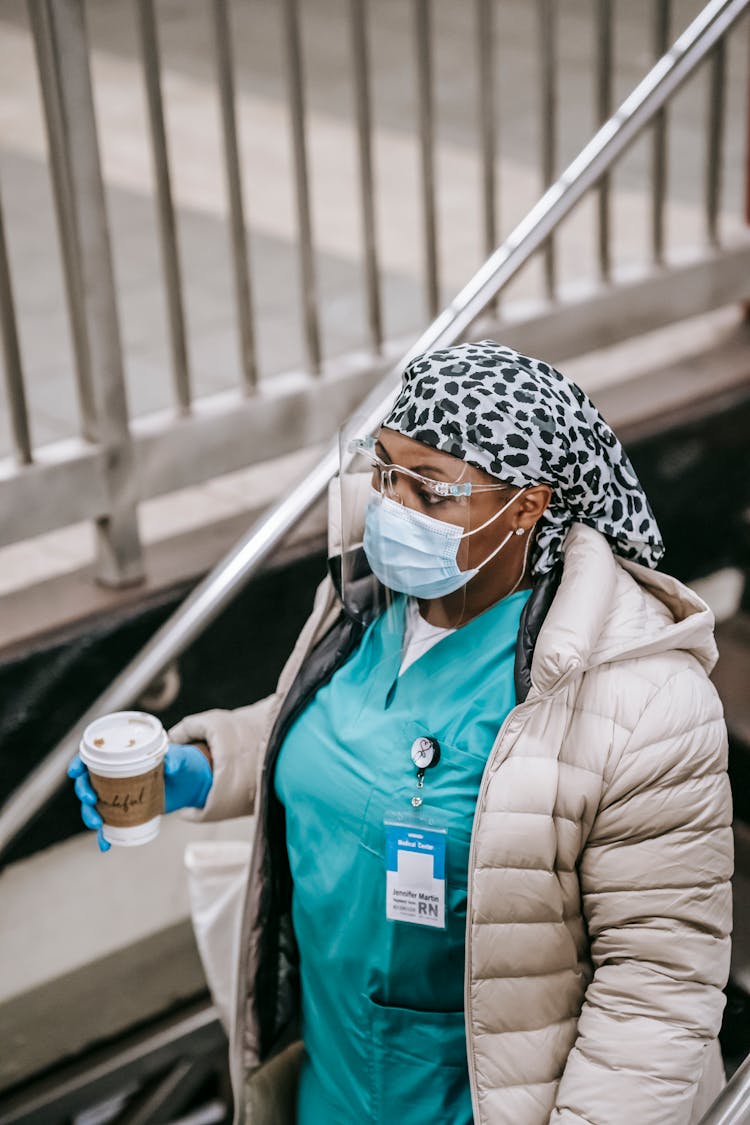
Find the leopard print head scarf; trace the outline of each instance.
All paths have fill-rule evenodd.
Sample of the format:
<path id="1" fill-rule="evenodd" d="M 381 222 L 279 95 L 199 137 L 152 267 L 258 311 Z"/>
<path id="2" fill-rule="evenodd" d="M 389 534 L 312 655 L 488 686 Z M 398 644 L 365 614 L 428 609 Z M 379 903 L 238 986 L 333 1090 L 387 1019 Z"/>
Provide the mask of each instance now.
<path id="1" fill-rule="evenodd" d="M 652 511 L 624 448 L 586 394 L 550 365 L 488 340 L 439 350 L 416 357 L 405 370 L 401 393 L 382 425 L 463 460 L 506 483 L 520 487 L 544 483 L 553 489 L 551 504 L 537 524 L 531 573 L 540 577 L 561 559 L 563 543 L 574 520 L 595 528 L 607 538 L 615 554 L 655 568 L 665 549 Z"/>

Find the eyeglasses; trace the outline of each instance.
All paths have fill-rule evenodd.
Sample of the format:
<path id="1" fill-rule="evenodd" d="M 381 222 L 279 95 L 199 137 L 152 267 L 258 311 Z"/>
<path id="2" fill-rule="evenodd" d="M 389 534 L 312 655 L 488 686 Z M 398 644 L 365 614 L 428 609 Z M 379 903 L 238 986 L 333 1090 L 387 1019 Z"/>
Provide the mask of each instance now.
<path id="1" fill-rule="evenodd" d="M 349 443 L 349 452 L 362 457 L 372 467 L 373 475 L 377 473 L 378 491 L 393 497 L 411 493 L 425 493 L 421 498 L 430 502 L 447 499 L 459 499 L 480 492 L 508 490 L 506 484 L 484 485 L 468 481 L 446 482 L 427 477 L 402 466 L 384 462 L 374 451 L 375 439 L 371 436 L 359 439 L 355 439 Z"/>

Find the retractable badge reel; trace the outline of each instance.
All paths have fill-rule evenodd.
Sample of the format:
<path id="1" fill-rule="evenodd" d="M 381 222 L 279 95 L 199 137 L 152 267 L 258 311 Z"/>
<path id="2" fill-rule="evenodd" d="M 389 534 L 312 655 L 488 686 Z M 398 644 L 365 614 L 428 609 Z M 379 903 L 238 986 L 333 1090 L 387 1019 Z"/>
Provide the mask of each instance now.
<path id="1" fill-rule="evenodd" d="M 389 920 L 413 923 L 441 929 L 445 928 L 446 866 L 447 830 L 430 823 L 418 813 L 410 818 L 388 817 L 385 822 L 386 844 L 386 916 Z M 416 770 L 416 792 L 409 801 L 413 810 L 420 810 L 423 805 L 422 793 L 426 772 L 438 764 L 440 757 L 440 746 L 436 739 L 429 737 L 419 737 L 411 744 L 410 755 Z"/>
<path id="2" fill-rule="evenodd" d="M 436 739 L 429 737 L 419 737 L 412 744 L 410 753 L 412 761 L 417 768 L 416 785 L 418 790 L 423 789 L 425 772 L 437 765 L 440 759 L 440 746 Z M 415 809 L 421 807 L 423 800 L 421 794 L 417 793 L 411 798 L 411 804 Z"/>

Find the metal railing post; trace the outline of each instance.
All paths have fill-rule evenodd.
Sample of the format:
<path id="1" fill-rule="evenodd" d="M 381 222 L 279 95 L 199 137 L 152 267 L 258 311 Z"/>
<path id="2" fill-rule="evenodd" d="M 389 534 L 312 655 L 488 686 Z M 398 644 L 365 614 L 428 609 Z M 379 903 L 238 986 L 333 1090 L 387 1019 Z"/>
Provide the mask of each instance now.
<path id="1" fill-rule="evenodd" d="M 0 196 L 0 337 L 2 341 L 4 360 L 4 371 L 12 434 L 17 462 L 21 465 L 32 464 L 32 452 L 20 349 L 18 338 L 15 308 L 5 235 L 2 201 Z"/>
<path id="2" fill-rule="evenodd" d="M 487 255 L 491 254 L 497 245 L 497 213 L 496 136 L 497 132 L 494 33 L 494 0 L 477 0 L 476 22 L 477 32 L 479 116 L 481 157 L 482 161 L 482 199 L 484 250 Z"/>
<path id="3" fill-rule="evenodd" d="M 726 48 L 725 41 L 720 41 L 714 50 L 709 64 L 708 89 L 706 183 L 705 181 L 706 231 L 710 243 L 716 247 L 719 243 L 719 217 L 720 213 L 724 146 L 725 118 Z"/>
<path id="4" fill-rule="evenodd" d="M 76 388 L 84 438 L 95 441 L 96 415 L 91 378 L 91 364 L 83 308 L 83 287 L 78 236 L 76 228 L 76 215 L 72 197 L 69 139 L 66 134 L 60 86 L 60 62 L 52 35 L 51 14 L 51 0 L 28 0 L 28 10 L 33 39 L 46 129 L 52 189 L 65 283 L 64 291 L 75 361 Z"/>
<path id="5" fill-rule="evenodd" d="M 350 0 L 350 20 L 360 172 L 364 265 L 368 319 L 371 343 L 374 351 L 379 354 L 382 349 L 383 339 L 382 316 L 380 296 L 380 278 L 377 249 L 374 196 L 374 184 L 372 154 L 372 123 L 369 66 L 366 25 L 366 0 Z"/>
<path id="6" fill-rule="evenodd" d="M 48 9 L 52 48 L 59 62 L 60 109 L 70 154 L 71 209 L 74 216 L 81 273 L 81 310 L 87 340 L 94 411 L 94 438 L 103 450 L 108 508 L 97 521 L 97 577 L 102 583 L 116 586 L 140 580 L 144 574 L 136 511 L 138 491 L 128 421 L 122 353 L 104 188 L 100 163 L 89 63 L 83 0 L 53 0 Z"/>
<path id="7" fill-rule="evenodd" d="M 660 265 L 664 259 L 664 224 L 667 177 L 667 110 L 663 107 L 655 116 L 652 137 L 652 179 L 651 224 L 652 258 L 655 264 Z M 659 60 L 667 49 L 669 34 L 671 0 L 655 0 L 653 12 L 653 56 Z"/>
<path id="8" fill-rule="evenodd" d="M 557 36 L 555 4 L 553 0 L 537 0 L 537 7 L 540 42 L 540 93 L 541 115 L 541 171 L 543 187 L 545 191 L 554 181 L 557 156 L 557 141 L 558 137 L 557 118 L 558 103 L 557 98 Z M 548 298 L 554 298 L 556 294 L 556 257 L 554 240 L 551 235 L 543 250 L 545 290 Z"/>
<path id="9" fill-rule="evenodd" d="M 229 210 L 231 244 L 239 334 L 241 368 L 245 392 L 250 393 L 255 389 L 258 380 L 253 315 L 253 302 L 239 156 L 235 103 L 234 66 L 228 0 L 213 0 L 213 21 L 217 79 L 220 101 Z"/>
<path id="10" fill-rule="evenodd" d="M 140 39 L 150 130 L 150 135 L 158 213 L 158 221 L 167 304 L 173 376 L 177 404 L 182 414 L 189 414 L 191 406 L 190 377 L 181 281 L 181 272 L 176 220 L 173 202 L 161 88 L 161 70 L 158 32 L 153 0 L 136 0 L 137 20 Z"/>
<path id="11" fill-rule="evenodd" d="M 299 246 L 303 313 L 308 361 L 311 372 L 320 374 L 322 357 L 321 350 L 316 272 L 313 247 L 305 118 L 304 81 L 300 24 L 299 0 L 281 0 L 284 28 L 294 164 L 296 180 L 296 199 L 299 236 Z"/>
<path id="12" fill-rule="evenodd" d="M 435 317 L 439 308 L 439 277 L 434 146 L 434 116 L 431 13 L 429 0 L 415 0 L 415 41 L 418 107 L 418 120 L 421 176 L 424 241 L 426 302 L 429 317 Z"/>
<path id="13" fill-rule="evenodd" d="M 613 75 L 612 57 L 613 23 L 612 0 L 597 0 L 597 39 L 598 43 L 596 89 L 597 125 L 601 126 L 611 115 Z M 609 280 L 611 272 L 611 248 L 610 197 L 611 177 L 605 174 L 600 183 L 597 195 L 598 223 L 598 254 L 600 275 L 603 281 Z"/>

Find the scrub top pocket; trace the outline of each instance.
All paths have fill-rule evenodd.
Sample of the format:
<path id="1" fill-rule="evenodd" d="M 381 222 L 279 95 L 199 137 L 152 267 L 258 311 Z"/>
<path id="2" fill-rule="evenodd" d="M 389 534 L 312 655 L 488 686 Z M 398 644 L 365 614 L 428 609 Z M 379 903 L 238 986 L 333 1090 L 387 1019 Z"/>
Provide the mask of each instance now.
<path id="1" fill-rule="evenodd" d="M 371 1093 L 375 1119 L 380 1122 L 397 1122 L 401 1125 L 432 1125 L 471 1125 L 473 1119 L 468 1078 L 464 1011 L 436 1012 L 386 1006 L 364 996 L 373 1050 L 371 1057 Z"/>

